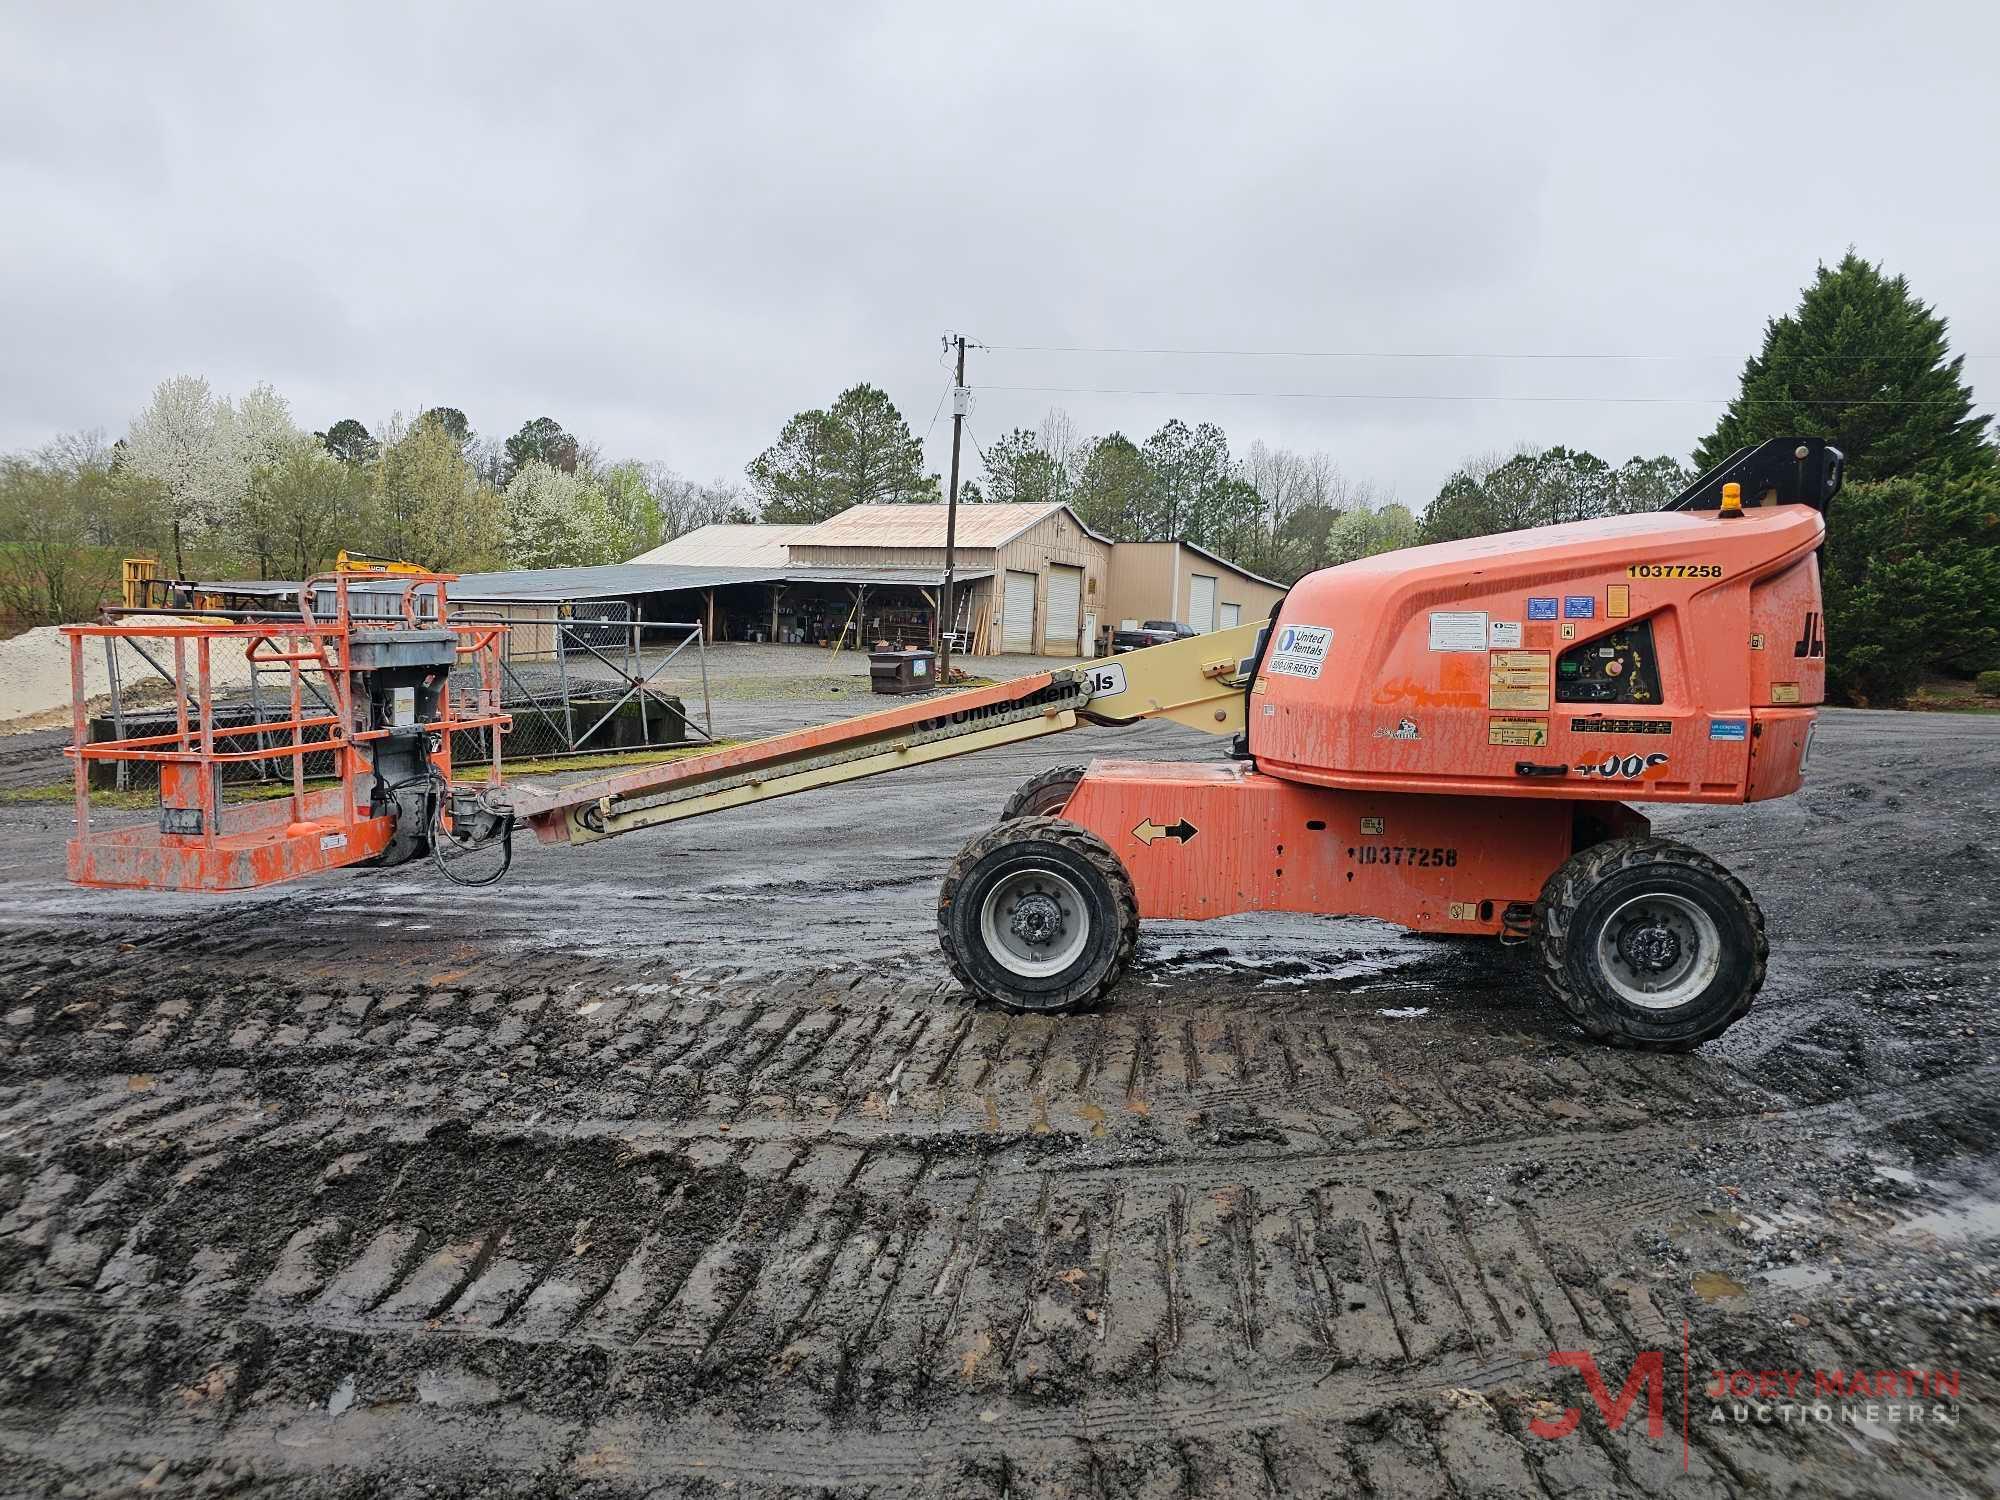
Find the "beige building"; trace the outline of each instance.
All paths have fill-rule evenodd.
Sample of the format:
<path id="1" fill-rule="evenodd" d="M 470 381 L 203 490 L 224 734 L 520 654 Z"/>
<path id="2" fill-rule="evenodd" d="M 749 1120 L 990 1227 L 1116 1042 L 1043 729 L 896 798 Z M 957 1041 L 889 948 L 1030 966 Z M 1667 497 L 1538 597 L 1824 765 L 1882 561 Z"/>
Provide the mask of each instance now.
<path id="1" fill-rule="evenodd" d="M 1066 504 L 961 504 L 955 539 L 955 573 L 962 580 L 952 612 L 953 626 L 974 654 L 1029 653 L 1057 656 L 1094 655 L 1108 627 L 1112 542 L 1088 528 Z M 793 566 L 820 569 L 854 567 L 942 569 L 947 507 L 941 504 L 859 505 L 790 537 L 787 545 Z"/>
<path id="2" fill-rule="evenodd" d="M 634 559 L 620 573 L 629 593 L 645 588 L 702 592 L 698 606 L 660 596 L 644 602 L 647 619 L 670 609 L 705 621 L 713 639 L 821 642 L 846 636 L 906 645 L 930 643 L 939 613 L 947 508 L 940 504 L 860 505 L 812 525 L 717 524 L 701 528 Z M 967 503 L 958 509 L 951 622 L 964 651 L 977 654 L 1101 655 L 1122 621 L 1171 618 L 1207 631 L 1265 618 L 1284 589 L 1201 548 L 1185 543 L 1116 543 L 1090 529 L 1068 505 Z"/>
<path id="3" fill-rule="evenodd" d="M 1117 542 L 1113 546 L 1109 620 L 1112 628 L 1124 628 L 1126 621 L 1141 622 L 1147 619 L 1171 619 L 1186 623 L 1202 633 L 1266 619 L 1287 590 L 1281 585 L 1241 568 L 1207 550 L 1185 542 Z"/>

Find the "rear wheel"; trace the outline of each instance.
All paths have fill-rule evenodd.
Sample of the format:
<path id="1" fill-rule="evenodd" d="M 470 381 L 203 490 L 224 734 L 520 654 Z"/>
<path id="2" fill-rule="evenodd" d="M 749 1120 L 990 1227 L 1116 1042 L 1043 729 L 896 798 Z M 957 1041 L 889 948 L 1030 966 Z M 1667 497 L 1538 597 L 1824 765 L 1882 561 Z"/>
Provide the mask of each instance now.
<path id="1" fill-rule="evenodd" d="M 1008 799 L 1001 814 L 1001 822 L 1029 816 L 1059 817 L 1087 770 L 1082 766 L 1065 766 L 1043 771 L 1022 784 Z"/>
<path id="2" fill-rule="evenodd" d="M 1764 979 L 1768 949 L 1762 915 L 1745 887 L 1719 864 L 1687 846 L 1655 838 L 1626 838 L 1590 846 L 1572 857 L 1549 879 L 1538 905 L 1538 952 L 1545 980 L 1560 1004 L 1587 1033 L 1598 1040 L 1654 1050 L 1687 1050 L 1718 1035 L 1746 1013 Z"/>
<path id="3" fill-rule="evenodd" d="M 938 901 L 939 944 L 956 977 L 974 994 L 1015 1011 L 1049 1012 L 1082 1009 L 1100 1002 L 1121 979 L 1136 946 L 1139 913 L 1129 876 L 1115 854 L 1095 834 L 1055 817 L 1025 817 L 1003 823 L 970 842 L 947 871 Z"/>

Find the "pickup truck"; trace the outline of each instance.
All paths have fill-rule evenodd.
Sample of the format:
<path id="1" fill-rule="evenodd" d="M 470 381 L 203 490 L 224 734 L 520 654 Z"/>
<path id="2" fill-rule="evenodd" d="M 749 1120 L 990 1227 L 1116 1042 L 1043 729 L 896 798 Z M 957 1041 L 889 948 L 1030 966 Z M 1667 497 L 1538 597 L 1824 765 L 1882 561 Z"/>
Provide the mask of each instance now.
<path id="1" fill-rule="evenodd" d="M 1112 654 L 1118 654 L 1154 645 L 1167 643 L 1199 634 L 1190 624 L 1170 620 L 1145 620 L 1138 628 L 1113 632 L 1111 639 Z"/>

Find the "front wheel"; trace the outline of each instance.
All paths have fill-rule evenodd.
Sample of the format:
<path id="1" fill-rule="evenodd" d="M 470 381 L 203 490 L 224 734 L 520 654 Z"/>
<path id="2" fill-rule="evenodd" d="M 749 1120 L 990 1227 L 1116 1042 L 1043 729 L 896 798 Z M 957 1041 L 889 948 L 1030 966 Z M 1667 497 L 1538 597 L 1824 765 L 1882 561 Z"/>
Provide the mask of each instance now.
<path id="1" fill-rule="evenodd" d="M 1122 978 L 1136 947 L 1139 914 L 1130 878 L 1115 854 L 1095 835 L 1058 817 L 1022 817 L 1001 824 L 970 842 L 948 869 L 938 898 L 939 943 L 955 975 L 971 993 L 1016 1011 L 1047 1012 L 1083 1009 L 1102 1001 Z"/>
<path id="2" fill-rule="evenodd" d="M 1768 949 L 1762 915 L 1745 887 L 1721 865 L 1687 846 L 1653 837 L 1609 840 L 1578 852 L 1551 876 L 1538 903 L 1538 954 L 1546 983 L 1560 1004 L 1589 1035 L 1601 1041 L 1655 1050 L 1686 1051 L 1720 1034 L 1747 1012 L 1764 979 Z"/>

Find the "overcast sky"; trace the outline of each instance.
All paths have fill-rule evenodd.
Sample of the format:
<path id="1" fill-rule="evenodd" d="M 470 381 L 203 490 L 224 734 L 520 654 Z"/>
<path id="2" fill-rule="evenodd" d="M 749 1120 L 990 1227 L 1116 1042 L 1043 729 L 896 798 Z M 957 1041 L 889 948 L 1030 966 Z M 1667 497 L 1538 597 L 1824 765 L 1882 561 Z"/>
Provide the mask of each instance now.
<path id="1" fill-rule="evenodd" d="M 735 477 L 790 416 L 863 379 L 887 388 L 943 469 L 950 427 L 937 341 L 946 328 L 992 344 L 1470 356 L 1617 352 L 1671 359 L 1235 358 L 974 350 L 972 431 L 982 444 L 1060 404 L 1083 430 L 1144 436 L 1170 415 L 1220 422 L 1232 440 L 1322 449 L 1419 509 L 1462 457 L 1523 442 L 1686 456 L 1720 407 L 1600 399 L 1727 397 L 1766 320 L 1848 245 L 1902 273 L 1945 314 L 1986 410 L 2000 385 L 2000 4 L 1928 5 L 907 5 L 113 5 L 0 1 L 0 450 L 95 426 L 119 436 L 160 378 L 193 371 L 231 395 L 270 380 L 306 427 L 447 403 L 492 437 L 546 413 L 611 456 L 665 460 L 693 478 Z"/>

